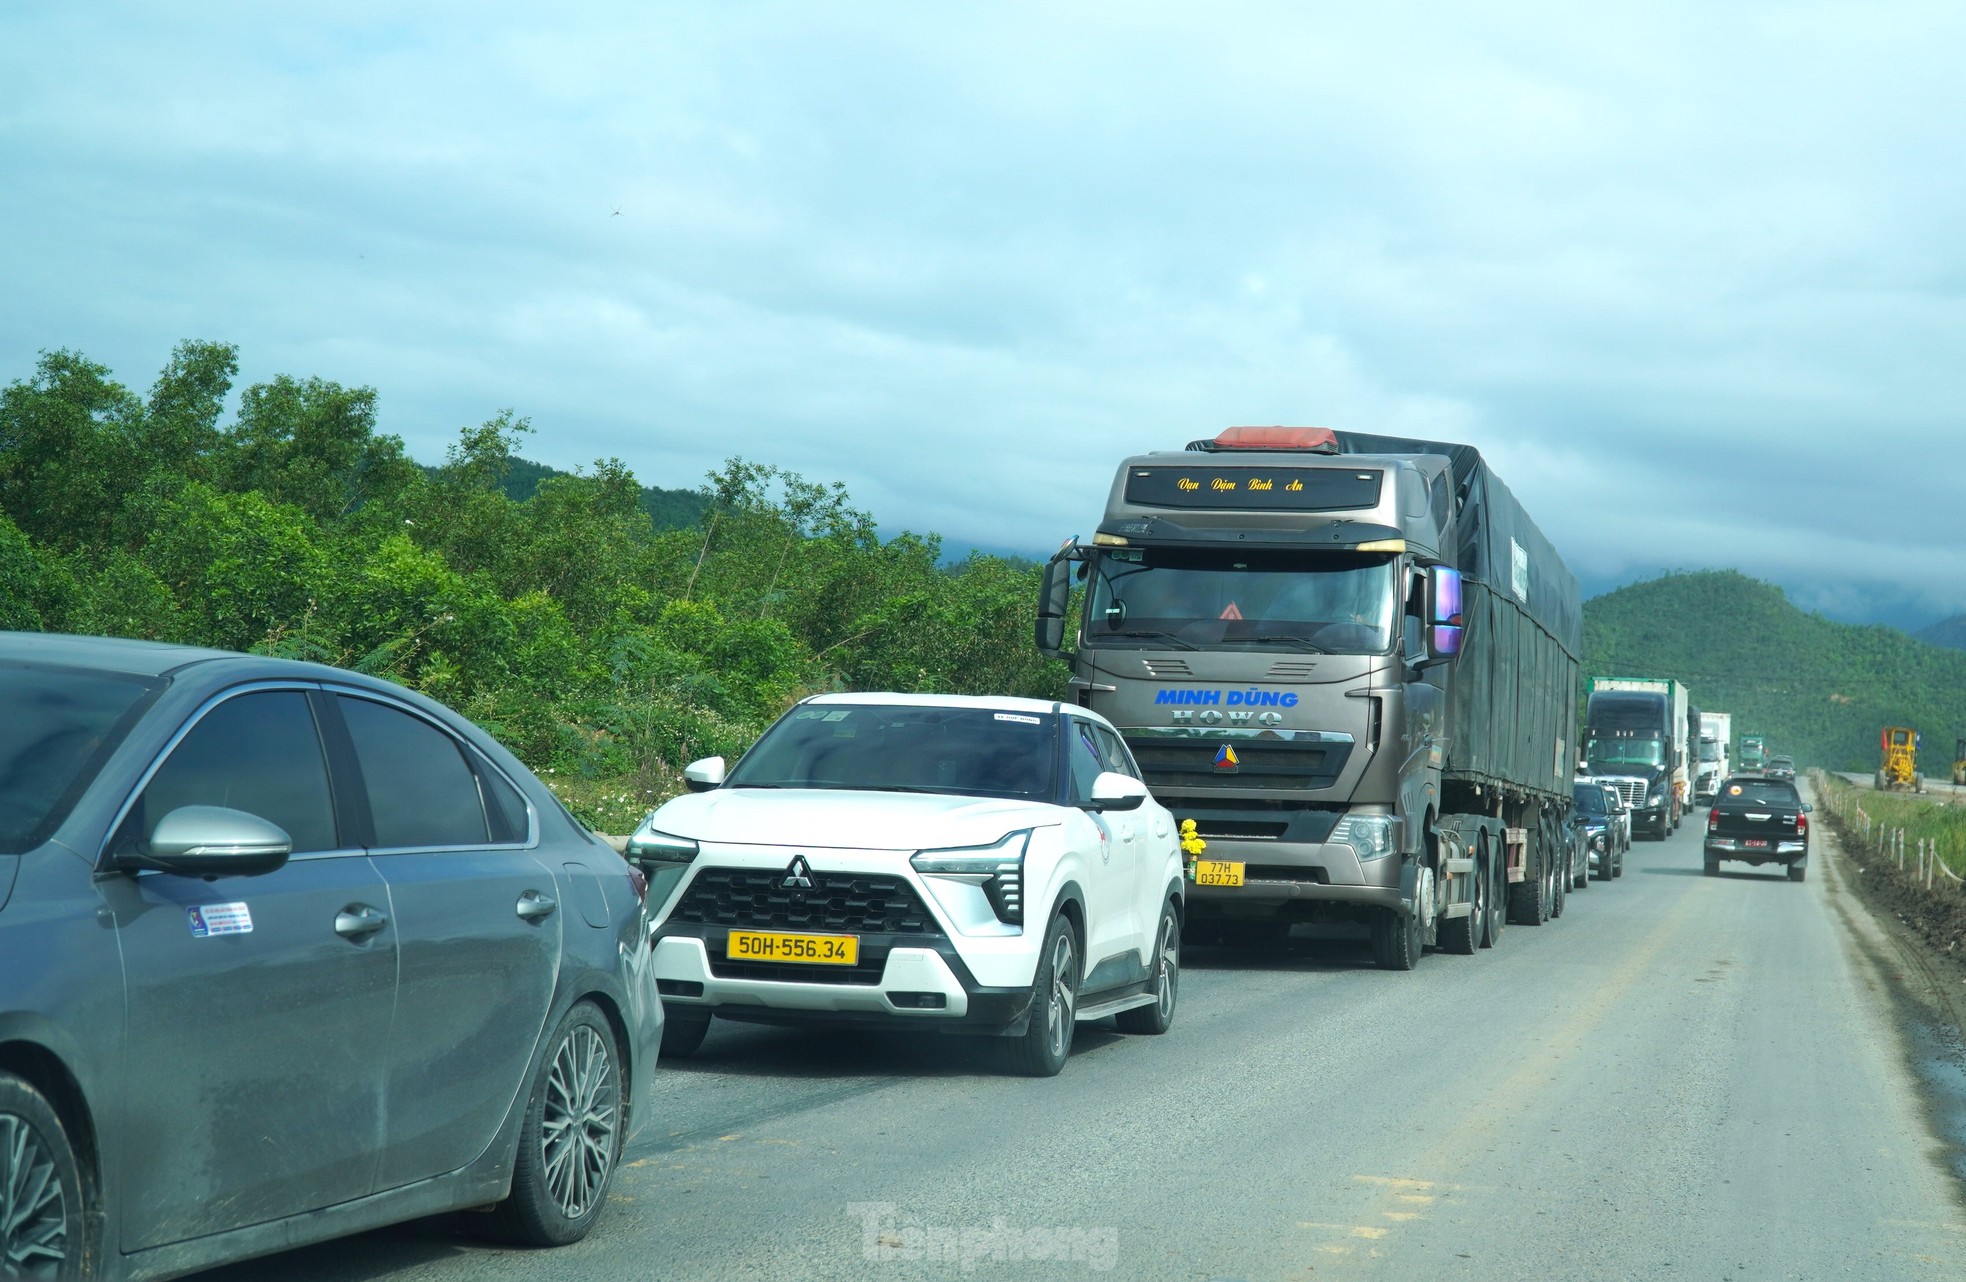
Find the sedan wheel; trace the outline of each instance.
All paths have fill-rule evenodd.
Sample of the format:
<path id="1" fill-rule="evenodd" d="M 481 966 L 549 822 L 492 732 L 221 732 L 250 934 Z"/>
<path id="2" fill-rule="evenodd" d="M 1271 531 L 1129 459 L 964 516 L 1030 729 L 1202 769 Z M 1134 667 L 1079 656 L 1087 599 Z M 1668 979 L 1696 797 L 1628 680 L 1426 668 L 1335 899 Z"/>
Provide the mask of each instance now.
<path id="1" fill-rule="evenodd" d="M 521 1135 L 511 1194 L 498 1208 L 496 1220 L 503 1238 L 528 1245 L 561 1245 L 581 1239 L 588 1231 L 604 1206 L 619 1155 L 623 1116 L 618 1055 L 612 1028 L 591 1002 L 577 1004 L 559 1026 L 534 1083 Z"/>
<path id="2" fill-rule="evenodd" d="M 1157 999 L 1154 1005 L 1137 1008 L 1119 1013 L 1114 1021 L 1121 1031 L 1136 1034 L 1157 1035 L 1165 1032 L 1171 1026 L 1178 994 L 1181 932 L 1175 908 L 1170 901 L 1163 908 L 1156 941 L 1152 987 Z"/>
<path id="3" fill-rule="evenodd" d="M 0 1073 L 0 1277 L 56 1281 L 83 1277 L 85 1264 L 83 1188 L 78 1167 L 61 1123 L 44 1096 L 19 1078 Z"/>
<path id="4" fill-rule="evenodd" d="M 1071 922 L 1061 915 L 1053 918 L 1034 979 L 1028 1030 L 1011 1044 L 1011 1060 L 1016 1070 L 1028 1076 L 1053 1076 L 1060 1072 L 1068 1056 L 1075 1027 L 1077 990 L 1080 979 L 1076 940 Z"/>

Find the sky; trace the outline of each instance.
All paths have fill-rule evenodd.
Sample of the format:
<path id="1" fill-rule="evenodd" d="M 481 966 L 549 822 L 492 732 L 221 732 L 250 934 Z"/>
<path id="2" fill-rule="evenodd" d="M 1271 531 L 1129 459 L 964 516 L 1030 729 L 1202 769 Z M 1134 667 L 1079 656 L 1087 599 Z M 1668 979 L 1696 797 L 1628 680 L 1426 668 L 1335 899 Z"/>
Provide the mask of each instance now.
<path id="1" fill-rule="evenodd" d="M 72 4 L 21 0 L 0 6 L 0 382 L 28 377 L 41 350 L 75 349 L 144 389 L 184 338 L 237 343 L 243 385 L 285 373 L 377 388 L 382 428 L 434 463 L 459 431 L 510 407 L 534 425 L 522 453 L 566 470 L 619 456 L 646 485 L 691 487 L 731 455 L 842 483 L 883 528 L 1036 557 L 1094 527 L 1119 460 L 1244 424 L 1309 424 L 1465 442 L 1481 448 L 1592 593 L 1675 569 L 1737 568 L 1834 617 L 1915 626 L 1966 610 L 1966 6 L 1945 2 L 1372 3 L 567 3 Z"/>

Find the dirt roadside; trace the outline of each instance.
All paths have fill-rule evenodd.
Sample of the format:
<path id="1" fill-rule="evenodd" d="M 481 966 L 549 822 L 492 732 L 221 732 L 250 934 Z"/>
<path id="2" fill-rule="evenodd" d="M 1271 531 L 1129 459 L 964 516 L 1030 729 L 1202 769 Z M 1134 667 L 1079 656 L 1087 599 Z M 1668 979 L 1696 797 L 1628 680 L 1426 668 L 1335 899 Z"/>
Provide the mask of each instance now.
<path id="1" fill-rule="evenodd" d="M 1966 1210 L 1966 894 L 1929 891 L 1893 861 L 1867 857 L 1826 812 L 1822 812 L 1811 861 L 1813 872 L 1825 881 L 1832 908 L 1846 925 L 1849 944 L 1870 965 L 1892 1002 L 1906 1061 L 1918 1083 L 1933 1132 L 1945 1141 L 1947 1152 L 1933 1155 L 1958 1181 L 1960 1206 Z"/>

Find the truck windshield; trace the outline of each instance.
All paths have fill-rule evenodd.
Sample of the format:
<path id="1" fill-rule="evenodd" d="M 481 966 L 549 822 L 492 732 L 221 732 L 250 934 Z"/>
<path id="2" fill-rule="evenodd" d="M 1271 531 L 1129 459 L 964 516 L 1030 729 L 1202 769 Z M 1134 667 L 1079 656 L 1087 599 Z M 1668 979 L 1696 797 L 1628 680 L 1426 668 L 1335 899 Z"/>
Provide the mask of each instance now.
<path id="1" fill-rule="evenodd" d="M 1703 741 L 1700 746 L 1699 759 L 1703 762 L 1716 762 L 1720 760 L 1720 753 L 1718 744 L 1710 741 Z"/>
<path id="2" fill-rule="evenodd" d="M 1173 643 L 1179 648 L 1285 647 L 1331 653 L 1382 654 L 1392 646 L 1399 603 L 1393 556 L 1382 554 L 1229 551 L 1149 548 L 1109 553 L 1093 562 L 1084 631 L 1086 645 L 1148 647 Z"/>
<path id="3" fill-rule="evenodd" d="M 1610 766 L 1635 766 L 1658 767 L 1664 764 L 1663 742 L 1655 738 L 1609 738 L 1590 740 L 1585 757 L 1594 769 Z"/>

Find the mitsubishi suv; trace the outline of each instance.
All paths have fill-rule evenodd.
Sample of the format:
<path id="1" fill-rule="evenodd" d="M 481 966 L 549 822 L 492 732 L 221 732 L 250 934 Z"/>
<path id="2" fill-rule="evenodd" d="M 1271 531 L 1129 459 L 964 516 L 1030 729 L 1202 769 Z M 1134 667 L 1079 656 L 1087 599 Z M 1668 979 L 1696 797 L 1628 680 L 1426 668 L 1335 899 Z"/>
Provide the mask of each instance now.
<path id="1" fill-rule="evenodd" d="M 897 694 L 839 694 L 808 699 L 787 712 L 728 772 L 722 757 L 695 762 L 684 773 L 692 791 L 652 811 L 629 840 L 629 856 L 649 872 L 655 915 L 652 968 L 667 1011 L 664 1053 L 694 1054 L 713 1016 L 770 1023 L 821 1023 L 995 1034 L 1005 1038 L 1017 1070 L 1045 1077 L 1061 1071 L 1077 1023 L 1115 1015 L 1121 1031 L 1159 1034 L 1171 1024 L 1177 994 L 1183 879 L 1177 831 L 1169 812 L 1152 799 L 1127 748 L 1107 721 L 1086 709 L 1038 700 Z"/>

